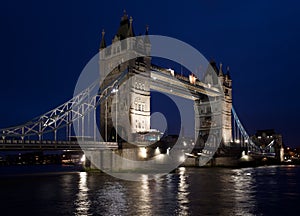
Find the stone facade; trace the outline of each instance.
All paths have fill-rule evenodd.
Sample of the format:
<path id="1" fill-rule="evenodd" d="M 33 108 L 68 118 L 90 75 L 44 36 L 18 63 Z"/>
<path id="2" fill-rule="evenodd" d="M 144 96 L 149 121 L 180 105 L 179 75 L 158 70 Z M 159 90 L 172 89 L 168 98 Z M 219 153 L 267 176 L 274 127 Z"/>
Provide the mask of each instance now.
<path id="1" fill-rule="evenodd" d="M 217 67 L 215 62 L 211 61 L 209 66 L 205 77 L 204 78 L 204 82 L 210 86 L 221 86 L 224 93 L 224 97 L 220 97 L 210 98 L 205 95 L 201 96 L 200 99 L 196 100 L 194 104 L 195 112 L 196 113 L 195 120 L 195 138 L 198 139 L 197 144 L 203 147 L 205 142 L 212 145 L 218 145 L 221 141 L 222 144 L 229 145 L 232 140 L 232 115 L 231 111 L 232 105 L 232 82 L 228 68 L 226 74 L 223 73 L 221 63 L 219 68 Z M 209 137 L 209 134 L 213 134 L 214 135 Z M 219 140 L 220 136 L 221 140 Z"/>
<path id="2" fill-rule="evenodd" d="M 150 83 L 148 79 L 150 79 L 151 57 L 149 57 L 151 46 L 148 36 L 148 29 L 146 29 L 146 34 L 138 39 L 134 38 L 133 26 L 132 25 L 133 19 L 128 17 L 126 13 L 124 13 L 117 33 L 112 41 L 112 45 L 107 49 L 103 31 L 100 50 L 105 49 L 105 52 L 101 52 L 100 59 L 100 68 L 101 74 L 105 73 L 107 75 L 101 87 L 103 89 L 115 81 L 126 70 L 128 70 L 126 81 L 120 84 L 117 91 L 101 103 L 100 107 L 101 131 L 102 137 L 107 141 L 116 141 L 116 130 L 124 138 L 129 141 L 136 137 L 137 134 L 141 134 L 150 131 Z M 224 144 L 228 144 L 232 139 L 232 133 L 231 124 L 232 118 L 231 114 L 232 100 L 232 90 L 231 79 L 229 73 L 223 74 L 222 67 L 218 68 L 214 62 L 211 62 L 204 83 L 214 86 L 221 85 L 224 93 L 224 97 L 214 98 L 209 98 L 205 95 L 199 95 L 199 98 L 195 100 L 194 106 L 195 110 L 195 136 L 196 140 L 200 137 L 199 142 L 203 144 L 207 140 L 210 130 L 213 130 L 214 136 L 210 138 L 212 143 L 220 143 L 217 137 L 221 137 Z M 138 53 L 146 54 L 146 57 L 140 57 L 124 62 L 125 57 L 136 55 Z M 125 123 L 128 127 L 121 127 L 119 122 Z M 113 125 L 118 125 L 116 129 Z"/>
<path id="3" fill-rule="evenodd" d="M 135 138 L 137 133 L 144 133 L 150 131 L 150 83 L 148 80 L 150 77 L 150 69 L 151 59 L 148 55 L 151 48 L 148 37 L 148 29 L 146 29 L 146 33 L 143 37 L 134 38 L 133 26 L 132 25 L 133 20 L 131 16 L 129 19 L 125 11 L 118 30 L 114 38 L 110 47 L 106 47 L 104 32 L 102 34 L 102 39 L 99 51 L 103 50 L 100 55 L 100 66 L 101 80 L 102 84 L 100 88 L 104 89 L 113 83 L 124 73 L 126 73 L 124 80 L 123 80 L 109 97 L 100 104 L 100 119 L 101 136 L 107 141 L 116 141 L 116 130 L 120 137 L 126 140 L 130 141 Z M 143 57 L 134 58 L 128 61 L 124 62 L 124 60 L 138 55 L 143 55 Z M 104 80 L 103 74 L 107 75 Z"/>

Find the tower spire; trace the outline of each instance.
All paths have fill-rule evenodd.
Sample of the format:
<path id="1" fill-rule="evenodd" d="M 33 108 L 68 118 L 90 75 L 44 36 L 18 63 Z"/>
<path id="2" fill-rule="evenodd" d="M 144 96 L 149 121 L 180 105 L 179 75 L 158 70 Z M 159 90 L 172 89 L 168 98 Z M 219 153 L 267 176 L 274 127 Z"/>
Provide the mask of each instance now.
<path id="1" fill-rule="evenodd" d="M 128 38 L 129 37 L 134 37 L 133 29 L 132 25 L 133 19 L 131 15 L 129 21 Z"/>
<path id="2" fill-rule="evenodd" d="M 144 42 L 150 44 L 150 40 L 148 34 L 149 36 L 149 25 L 146 25 L 145 37 Z"/>
<path id="3" fill-rule="evenodd" d="M 103 28 L 102 33 L 102 37 L 100 45 L 100 50 L 104 49 L 105 48 L 106 48 L 105 36 L 105 32 Z"/>
<path id="4" fill-rule="evenodd" d="M 219 74 L 217 75 L 222 76 L 223 76 L 222 65 L 222 63 L 220 63 Z"/>
<path id="5" fill-rule="evenodd" d="M 230 69 L 228 65 L 227 67 L 227 71 L 226 76 L 227 74 L 228 79 L 231 79 L 230 73 Z"/>
<path id="6" fill-rule="evenodd" d="M 123 21 L 127 19 L 128 17 L 126 10 L 125 8 L 123 11 L 123 16 L 121 17 L 121 21 Z"/>

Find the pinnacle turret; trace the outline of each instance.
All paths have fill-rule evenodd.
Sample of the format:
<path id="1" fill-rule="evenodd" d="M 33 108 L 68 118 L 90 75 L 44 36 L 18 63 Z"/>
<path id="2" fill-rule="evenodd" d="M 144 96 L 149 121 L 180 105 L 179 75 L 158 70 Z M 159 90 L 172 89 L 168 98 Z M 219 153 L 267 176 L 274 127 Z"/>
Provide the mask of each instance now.
<path id="1" fill-rule="evenodd" d="M 100 45 L 100 50 L 106 48 L 105 36 L 105 32 L 103 28 L 102 33 L 102 37 Z"/>

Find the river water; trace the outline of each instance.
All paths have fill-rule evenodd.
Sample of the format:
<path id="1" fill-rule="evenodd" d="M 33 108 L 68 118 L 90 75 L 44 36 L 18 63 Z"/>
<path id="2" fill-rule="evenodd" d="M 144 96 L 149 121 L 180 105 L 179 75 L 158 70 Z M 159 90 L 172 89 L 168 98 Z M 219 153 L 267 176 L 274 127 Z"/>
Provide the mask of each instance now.
<path id="1" fill-rule="evenodd" d="M 268 166 L 252 168 L 235 169 L 215 168 L 179 168 L 177 172 L 169 174 L 163 177 L 148 180 L 147 175 L 142 175 L 140 181 L 130 181 L 120 180 L 103 173 L 70 172 L 21 175 L 1 175 L 0 180 L 0 215 L 122 215 L 292 215 L 299 215 L 300 209 L 300 166 Z"/>

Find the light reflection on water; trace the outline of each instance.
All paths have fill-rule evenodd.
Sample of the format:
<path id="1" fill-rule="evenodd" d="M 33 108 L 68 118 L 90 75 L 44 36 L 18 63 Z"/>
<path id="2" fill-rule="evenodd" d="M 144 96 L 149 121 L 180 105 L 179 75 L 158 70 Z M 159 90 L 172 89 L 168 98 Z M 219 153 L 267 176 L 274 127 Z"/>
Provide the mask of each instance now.
<path id="1" fill-rule="evenodd" d="M 152 204 L 151 201 L 149 183 L 148 176 L 146 175 L 142 175 L 141 177 L 140 186 L 137 187 L 137 189 L 140 195 L 139 199 L 139 203 L 136 205 L 137 211 L 140 214 L 138 215 L 142 215 L 146 213 L 150 213 L 151 211 Z"/>
<path id="2" fill-rule="evenodd" d="M 149 180 L 150 178 L 146 175 L 142 175 L 140 181 L 134 182 L 119 180 L 104 174 L 92 175 L 85 173 L 80 173 L 79 189 L 76 204 L 76 215 L 83 215 L 96 214 L 105 215 L 192 215 L 196 214 L 207 215 L 264 215 L 260 212 L 266 208 L 266 212 L 273 211 L 263 206 L 275 205 L 280 199 L 279 195 L 274 195 L 274 190 L 278 190 L 278 173 L 282 172 L 277 167 L 273 167 L 234 169 L 195 169 L 180 167 L 176 173 L 169 174 L 163 177 L 159 177 Z M 282 193 L 286 196 L 295 197 L 295 192 L 290 194 L 289 190 Z M 294 176 L 295 177 L 297 173 L 284 172 L 284 175 L 289 177 Z M 258 203 L 259 198 L 267 203 Z M 288 189 L 294 181 L 287 183 Z M 86 180 L 90 178 L 91 180 L 88 185 Z"/>
<path id="3" fill-rule="evenodd" d="M 95 212 L 99 215 L 123 215 L 126 211 L 127 201 L 124 188 L 123 185 L 115 181 L 113 182 L 108 182 L 106 181 L 99 190 L 94 193 L 92 193 L 91 199 L 93 199 L 93 211 L 91 212 Z M 98 184 L 103 184 L 100 182 L 98 182 Z"/>
<path id="4" fill-rule="evenodd" d="M 90 201 L 88 196 L 88 192 L 89 190 L 87 186 L 87 173 L 85 172 L 80 172 L 79 175 L 79 186 L 78 184 L 79 189 L 75 203 L 76 209 L 75 214 L 78 215 L 90 215 L 88 212 L 90 208 Z"/>
<path id="5" fill-rule="evenodd" d="M 150 180 L 147 175 L 141 175 L 141 181 L 126 181 L 117 179 L 102 173 L 87 173 L 59 174 L 55 176 L 26 177 L 0 178 L 0 192 L 1 214 L 7 212 L 2 215 L 22 215 L 26 214 L 37 215 L 279 215 L 287 215 L 291 213 L 300 211 L 300 207 L 298 203 L 300 199 L 300 167 L 270 166 L 256 168 L 232 169 L 180 168 L 175 172 L 162 177 L 157 177 Z"/>
<path id="6" fill-rule="evenodd" d="M 179 206 L 178 209 L 178 215 L 188 215 L 189 211 L 188 205 L 189 201 L 188 197 L 189 193 L 189 185 L 187 181 L 187 177 L 185 172 L 186 170 L 186 168 L 184 167 L 180 167 L 179 170 L 179 177 L 178 188 L 178 192 L 177 197 Z"/>
<path id="7" fill-rule="evenodd" d="M 253 170 L 254 169 L 251 168 L 247 169 L 239 169 L 233 170 L 233 173 L 231 177 L 233 184 L 233 193 L 235 201 L 234 210 L 234 215 L 254 215 L 256 203 L 255 201 L 255 197 L 253 193 L 256 189 L 255 187 L 256 183 L 254 178 L 253 177 Z"/>

